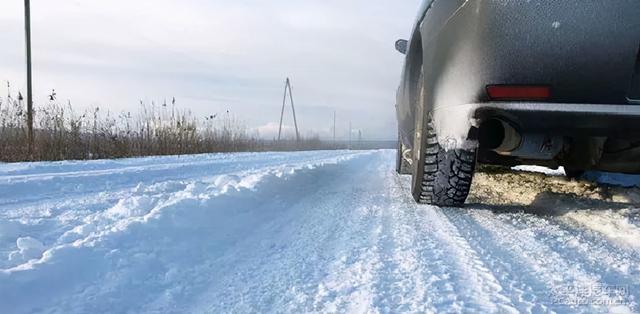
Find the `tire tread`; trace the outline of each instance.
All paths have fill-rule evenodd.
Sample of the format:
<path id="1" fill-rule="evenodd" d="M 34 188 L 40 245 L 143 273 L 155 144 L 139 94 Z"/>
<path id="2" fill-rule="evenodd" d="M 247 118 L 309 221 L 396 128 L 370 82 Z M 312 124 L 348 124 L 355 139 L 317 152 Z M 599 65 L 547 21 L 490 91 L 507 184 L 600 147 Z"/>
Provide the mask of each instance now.
<path id="1" fill-rule="evenodd" d="M 419 187 L 414 193 L 414 198 L 420 203 L 441 206 L 459 207 L 463 205 L 467 198 L 471 187 L 473 175 L 475 168 L 476 158 L 475 150 L 454 149 L 447 151 L 438 143 L 432 118 L 428 115 L 427 120 L 425 148 L 424 155 L 421 159 L 424 164 L 424 169 Z"/>

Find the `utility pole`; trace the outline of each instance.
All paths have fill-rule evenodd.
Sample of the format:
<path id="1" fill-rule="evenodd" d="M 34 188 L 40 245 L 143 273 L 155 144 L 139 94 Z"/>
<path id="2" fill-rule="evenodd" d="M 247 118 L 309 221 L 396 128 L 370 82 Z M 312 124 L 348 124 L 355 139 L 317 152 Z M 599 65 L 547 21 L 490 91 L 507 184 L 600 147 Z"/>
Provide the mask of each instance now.
<path id="1" fill-rule="evenodd" d="M 348 149 L 351 150 L 352 148 L 352 125 L 351 121 L 349 121 L 348 144 Z"/>
<path id="2" fill-rule="evenodd" d="M 26 50 L 27 74 L 27 113 L 28 135 L 28 151 L 30 158 L 33 158 L 34 135 L 33 132 L 33 106 L 32 83 L 32 72 L 31 49 L 31 35 L 30 0 L 25 0 L 25 28 Z"/>
<path id="3" fill-rule="evenodd" d="M 333 144 L 335 147 L 336 143 L 336 112 L 334 109 L 333 118 Z"/>
<path id="4" fill-rule="evenodd" d="M 278 141 L 282 140 L 281 139 L 282 128 L 284 113 L 286 100 L 287 92 L 287 85 L 285 84 L 284 94 L 283 99 L 281 110 L 281 115 L 279 125 Z M 287 81 L 288 83 L 288 79 L 287 77 Z"/>
<path id="5" fill-rule="evenodd" d="M 282 106 L 281 113 L 279 128 L 278 141 L 280 141 L 281 137 L 283 121 L 285 107 L 286 103 L 287 95 L 287 90 L 289 93 L 293 116 L 295 129 L 296 133 L 296 142 L 300 140 L 299 132 L 295 110 L 293 96 L 292 94 L 292 90 L 289 78 L 286 78 L 285 88 L 284 91 L 283 102 Z"/>
<path id="6" fill-rule="evenodd" d="M 289 78 L 287 78 L 286 83 L 286 84 L 289 88 L 289 93 L 292 110 L 294 120 L 294 124 L 296 133 L 296 141 L 299 142 L 300 140 L 299 130 L 298 128 L 296 115 L 293 97 L 292 93 L 292 89 Z"/>

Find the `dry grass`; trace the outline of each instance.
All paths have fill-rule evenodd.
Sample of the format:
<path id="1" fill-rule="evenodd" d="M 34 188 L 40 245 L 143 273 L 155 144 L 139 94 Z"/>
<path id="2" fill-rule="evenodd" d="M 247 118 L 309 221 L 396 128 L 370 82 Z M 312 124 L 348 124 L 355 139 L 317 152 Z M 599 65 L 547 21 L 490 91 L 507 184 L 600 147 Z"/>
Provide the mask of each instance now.
<path id="1" fill-rule="evenodd" d="M 34 131 L 35 137 L 33 154 L 29 155 L 27 143 L 26 105 L 20 94 L 12 96 L 9 92 L 6 97 L 0 97 L 0 161 L 7 161 L 93 159 L 102 159 L 157 155 L 172 155 L 220 152 L 261 151 L 272 150 L 300 150 L 327 149 L 332 147 L 316 138 L 307 138 L 298 142 L 289 140 L 281 142 L 262 140 L 256 135 L 252 135 L 240 121 L 229 114 L 215 115 L 199 118 L 189 111 L 177 109 L 174 98 L 169 104 L 165 102 L 159 105 L 140 102 L 138 112 L 124 112 L 117 114 L 97 108 L 79 113 L 73 110 L 71 103 L 61 104 L 53 98 L 48 104 L 36 104 L 34 114 Z"/>

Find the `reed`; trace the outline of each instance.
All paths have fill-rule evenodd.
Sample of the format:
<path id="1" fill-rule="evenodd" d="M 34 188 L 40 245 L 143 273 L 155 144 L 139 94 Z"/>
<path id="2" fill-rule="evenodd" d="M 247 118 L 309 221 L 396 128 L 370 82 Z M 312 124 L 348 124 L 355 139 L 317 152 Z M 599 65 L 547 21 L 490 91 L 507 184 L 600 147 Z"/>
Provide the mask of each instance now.
<path id="1" fill-rule="evenodd" d="M 165 101 L 160 104 L 140 102 L 137 111 L 115 113 L 98 107 L 78 112 L 74 109 L 71 102 L 60 103 L 53 91 L 47 104 L 36 104 L 34 114 L 34 147 L 33 156 L 29 155 L 27 144 L 26 104 L 20 93 L 13 95 L 9 90 L 7 95 L 0 98 L 0 160 L 8 162 L 33 160 L 40 161 L 124 158 L 140 156 L 194 154 L 220 152 L 268 151 L 273 150 L 312 150 L 333 148 L 331 144 L 321 142 L 317 137 L 305 138 L 298 142 L 290 140 L 280 141 L 261 139 L 250 131 L 239 119 L 228 113 L 198 117 L 189 110 L 180 109 L 175 100 Z"/>

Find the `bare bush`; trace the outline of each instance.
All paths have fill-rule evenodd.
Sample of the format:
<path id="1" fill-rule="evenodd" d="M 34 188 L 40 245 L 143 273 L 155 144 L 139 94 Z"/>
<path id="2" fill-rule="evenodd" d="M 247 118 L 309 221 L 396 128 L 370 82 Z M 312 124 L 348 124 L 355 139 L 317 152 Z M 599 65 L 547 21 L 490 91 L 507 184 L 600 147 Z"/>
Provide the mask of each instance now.
<path id="1" fill-rule="evenodd" d="M 275 141 L 261 140 L 255 135 L 251 135 L 249 131 L 239 120 L 228 113 L 197 118 L 191 111 L 177 109 L 175 99 L 168 104 L 165 100 L 161 105 L 147 104 L 141 101 L 137 112 L 128 112 L 114 113 L 97 107 L 80 113 L 75 112 L 70 101 L 63 105 L 58 102 L 53 92 L 48 103 L 35 106 L 34 117 L 34 149 L 32 154 L 28 153 L 27 136 L 26 105 L 21 95 L 14 96 L 9 92 L 6 97 L 0 97 L 0 160 L 5 161 L 93 159 L 121 158 L 138 156 L 194 154 L 204 153 L 279 150 L 307 150 L 332 148 L 316 138 L 306 138 L 299 141 Z"/>

